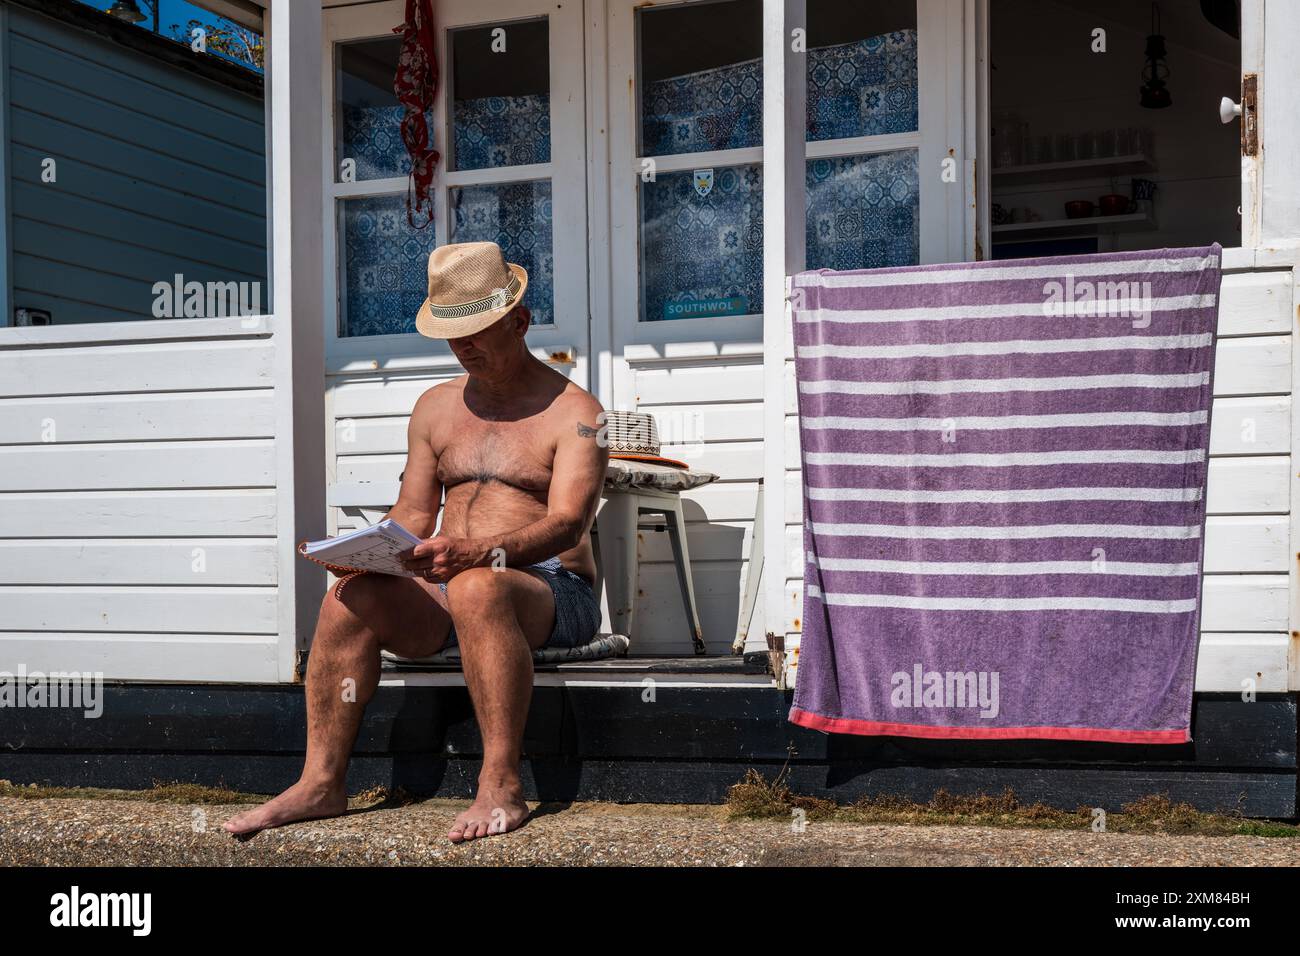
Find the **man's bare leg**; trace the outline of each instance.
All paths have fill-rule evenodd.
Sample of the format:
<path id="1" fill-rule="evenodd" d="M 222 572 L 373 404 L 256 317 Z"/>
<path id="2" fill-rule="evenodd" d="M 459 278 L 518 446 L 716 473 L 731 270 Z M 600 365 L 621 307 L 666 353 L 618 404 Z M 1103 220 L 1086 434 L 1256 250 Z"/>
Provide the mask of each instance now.
<path id="1" fill-rule="evenodd" d="M 484 747 L 484 756 L 473 806 L 457 817 L 447 836 L 456 843 L 516 829 L 529 816 L 519 775 L 523 735 L 533 687 L 532 649 L 544 645 L 554 625 L 554 599 L 548 583 L 531 573 L 513 569 L 472 568 L 454 577 L 448 585 L 448 599 L 461 651 L 462 665 Z"/>
<path id="2" fill-rule="evenodd" d="M 451 619 L 428 590 L 410 579 L 364 574 L 346 584 L 342 600 L 335 598 L 332 587 L 323 601 L 309 657 L 306 684 L 307 742 L 305 765 L 299 781 L 277 797 L 224 823 L 224 829 L 239 836 L 294 821 L 339 815 L 347 809 L 345 782 L 348 760 L 356 740 L 365 707 L 373 695 L 379 680 L 381 646 L 404 656 L 421 656 L 437 652 L 446 639 Z"/>

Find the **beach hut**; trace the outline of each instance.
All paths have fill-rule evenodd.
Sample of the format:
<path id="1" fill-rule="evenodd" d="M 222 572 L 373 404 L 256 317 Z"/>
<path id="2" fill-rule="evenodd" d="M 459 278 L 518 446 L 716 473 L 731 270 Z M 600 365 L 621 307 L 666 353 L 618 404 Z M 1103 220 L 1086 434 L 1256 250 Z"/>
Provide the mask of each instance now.
<path id="1" fill-rule="evenodd" d="M 176 777 L 270 792 L 295 778 L 302 745 L 301 678 L 326 574 L 294 554 L 297 542 L 364 526 L 392 505 L 405 458 L 405 419 L 420 392 L 461 372 L 448 348 L 413 331 L 429 249 L 450 242 L 491 238 L 531 271 L 532 350 L 613 407 L 654 414 L 665 453 L 719 479 L 681 494 L 703 654 L 698 654 L 668 536 L 648 526 L 634 533 L 636 621 L 628 657 L 539 668 L 527 749 L 536 794 L 633 800 L 715 800 L 751 766 L 772 774 L 787 763 L 794 788 L 825 796 L 1014 788 L 1022 797 L 1111 807 L 1153 791 L 1258 816 L 1294 816 L 1300 648 L 1297 579 L 1296 265 L 1300 239 L 1300 9 L 1284 0 L 1158 3 L 1004 0 L 685 0 L 435 0 L 432 223 L 420 229 L 407 218 L 411 166 L 393 86 L 408 3 L 207 0 L 198 6 L 264 41 L 265 72 L 245 72 L 81 3 L 0 2 L 0 203 L 0 671 L 98 673 L 108 684 L 103 715 L 92 722 L 61 708 L 0 711 L 0 778 L 127 786 Z M 1194 744 L 1172 748 L 829 737 L 785 722 L 799 667 L 803 569 L 800 457 L 788 278 L 799 272 L 1202 245 L 1224 246 Z M 363 729 L 356 779 L 460 793 L 472 782 L 476 734 L 456 669 L 390 667 Z"/>

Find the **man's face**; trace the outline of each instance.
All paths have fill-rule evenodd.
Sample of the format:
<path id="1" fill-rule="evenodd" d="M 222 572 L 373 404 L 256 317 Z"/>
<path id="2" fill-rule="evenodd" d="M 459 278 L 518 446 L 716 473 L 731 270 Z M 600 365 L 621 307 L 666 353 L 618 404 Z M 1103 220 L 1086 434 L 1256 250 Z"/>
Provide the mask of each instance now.
<path id="1" fill-rule="evenodd" d="M 527 308 L 520 305 L 492 325 L 471 335 L 447 340 L 459 363 L 471 374 L 488 375 L 506 364 L 513 356 L 518 347 L 518 341 L 527 330 L 530 318 Z"/>

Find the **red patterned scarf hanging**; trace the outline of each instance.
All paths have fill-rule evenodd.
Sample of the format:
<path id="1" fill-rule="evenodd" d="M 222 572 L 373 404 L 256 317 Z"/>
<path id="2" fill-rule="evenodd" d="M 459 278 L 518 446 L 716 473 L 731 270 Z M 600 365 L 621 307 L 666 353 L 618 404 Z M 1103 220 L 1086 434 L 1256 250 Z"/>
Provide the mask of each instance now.
<path id="1" fill-rule="evenodd" d="M 426 112 L 432 109 L 438 81 L 438 67 L 435 51 L 435 33 L 431 0 L 406 0 L 405 22 L 393 31 L 403 35 L 397 71 L 394 78 L 394 91 L 405 112 L 400 124 L 401 137 L 413 164 L 406 202 L 408 221 L 414 228 L 426 228 L 433 220 L 434 204 L 430 194 L 434 171 L 441 154 L 433 147 Z M 425 212 L 427 207 L 427 220 L 417 226 L 414 220 L 414 212 Z"/>

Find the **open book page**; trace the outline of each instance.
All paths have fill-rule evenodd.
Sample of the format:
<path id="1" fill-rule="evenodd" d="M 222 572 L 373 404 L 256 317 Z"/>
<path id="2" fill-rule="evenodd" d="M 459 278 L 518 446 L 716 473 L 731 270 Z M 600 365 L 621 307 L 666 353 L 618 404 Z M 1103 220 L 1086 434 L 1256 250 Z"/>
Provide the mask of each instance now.
<path id="1" fill-rule="evenodd" d="M 348 570 L 362 570 L 407 577 L 418 576 L 402 565 L 396 556 L 418 545 L 422 540 L 391 519 L 386 519 L 375 525 L 333 538 L 306 543 L 299 548 L 304 556 L 330 567 Z"/>

